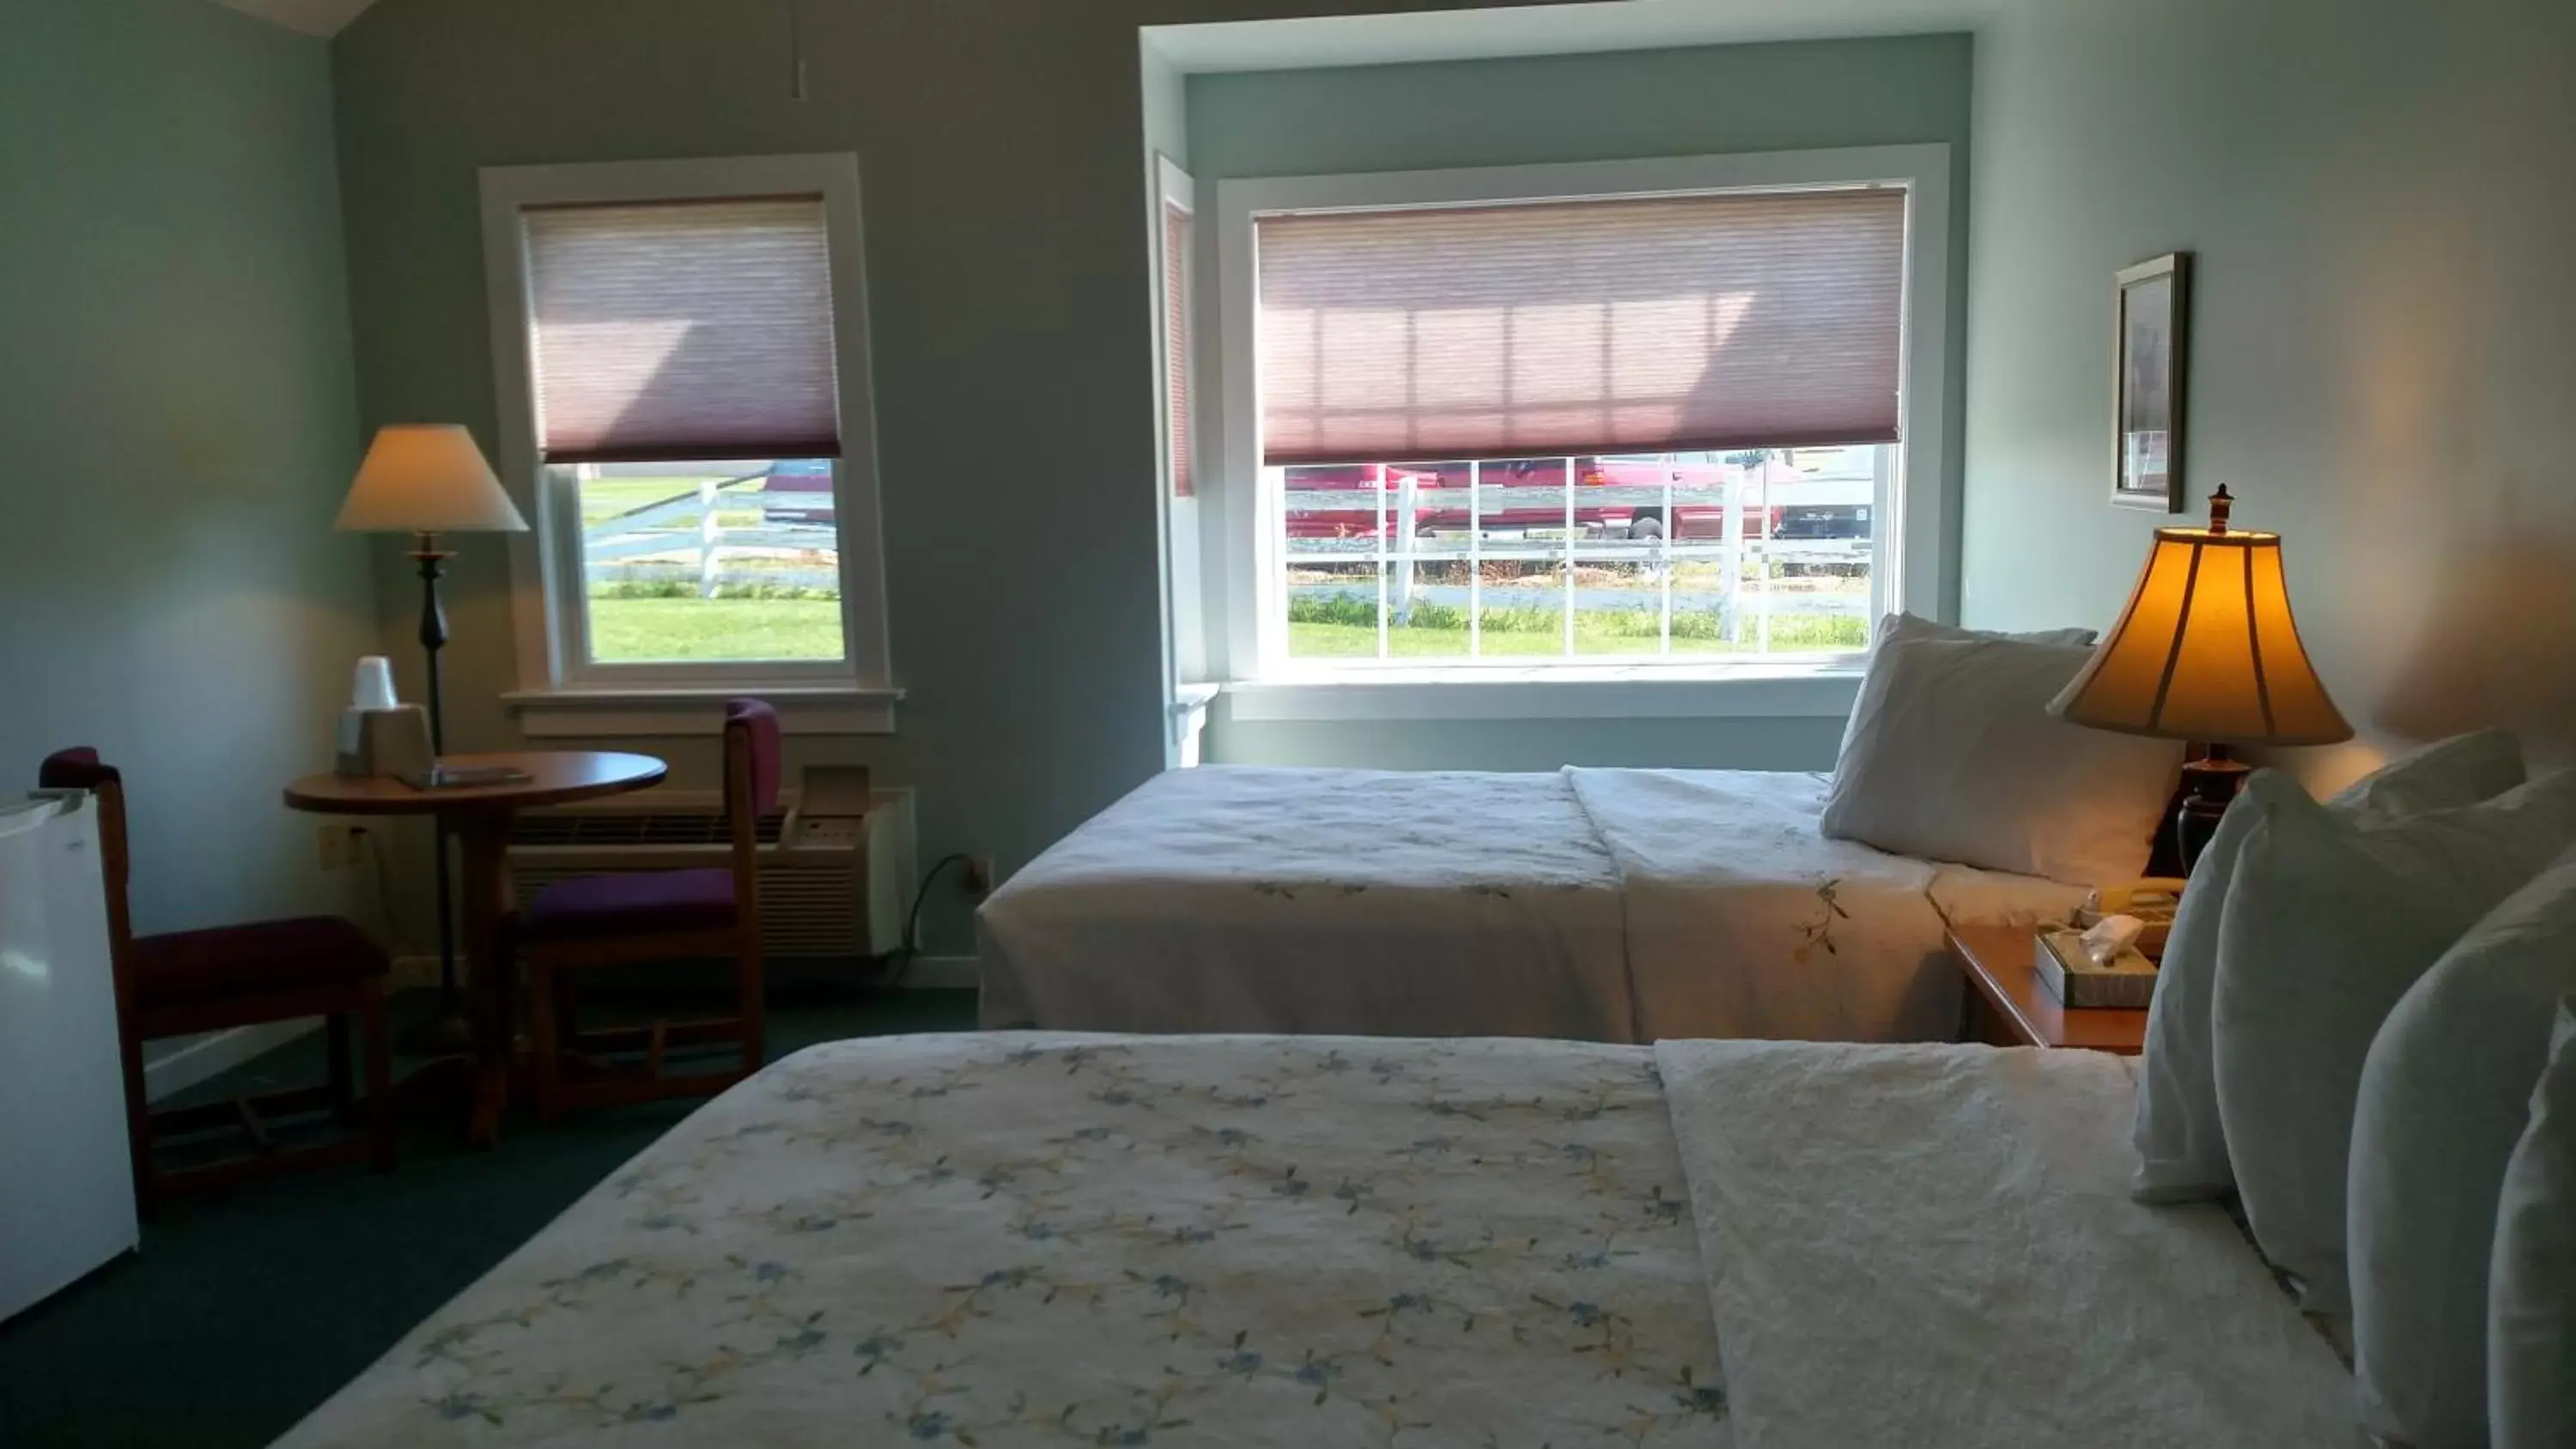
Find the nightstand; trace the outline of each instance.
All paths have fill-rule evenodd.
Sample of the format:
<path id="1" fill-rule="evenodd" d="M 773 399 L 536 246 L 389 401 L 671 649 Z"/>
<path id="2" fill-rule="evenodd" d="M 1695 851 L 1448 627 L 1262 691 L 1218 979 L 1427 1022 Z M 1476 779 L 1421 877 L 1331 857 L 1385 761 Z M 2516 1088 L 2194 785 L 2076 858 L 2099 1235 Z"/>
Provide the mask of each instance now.
<path id="1" fill-rule="evenodd" d="M 1948 950 L 1966 982 L 1961 1040 L 2008 1046 L 2087 1049 L 2137 1056 L 2142 1048 L 2149 1012 L 2135 1009 L 2070 1009 L 2063 1007 L 2040 978 L 2034 963 L 2035 937 L 2032 928 L 1988 925 L 1956 928 L 1947 933 Z"/>

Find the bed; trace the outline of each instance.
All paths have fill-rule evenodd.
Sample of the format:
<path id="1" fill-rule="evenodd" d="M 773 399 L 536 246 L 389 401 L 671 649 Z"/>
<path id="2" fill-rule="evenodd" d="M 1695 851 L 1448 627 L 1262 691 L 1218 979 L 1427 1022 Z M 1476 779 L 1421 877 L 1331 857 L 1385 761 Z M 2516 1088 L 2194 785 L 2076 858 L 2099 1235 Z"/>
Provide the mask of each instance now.
<path id="1" fill-rule="evenodd" d="M 2220 1210 L 2138 1208 L 2124 1196 L 2131 1067 L 2093 1054 L 1740 1042 L 1630 1046 L 1489 1039 L 1139 1038 L 998 1034 L 842 1042 L 783 1060 L 690 1118 L 408 1336 L 282 1440 L 285 1447 L 495 1445 L 1052 1444 L 1834 1446 L 2355 1444 L 2346 1373 Z"/>
<path id="2" fill-rule="evenodd" d="M 1019 871 L 978 913 L 986 1027 L 1095 1031 L 1508 1035 L 1631 1043 L 1686 1036 L 1880 1041 L 1945 1040 L 1956 1033 L 1961 996 L 1942 949 L 1947 923 L 2028 922 L 2069 910 L 2082 892 L 2050 882 L 1894 856 L 1819 833 L 1828 780 L 1823 774 L 1570 768 L 1554 773 L 1394 772 L 1221 766 L 1169 772 L 1139 788 Z"/>

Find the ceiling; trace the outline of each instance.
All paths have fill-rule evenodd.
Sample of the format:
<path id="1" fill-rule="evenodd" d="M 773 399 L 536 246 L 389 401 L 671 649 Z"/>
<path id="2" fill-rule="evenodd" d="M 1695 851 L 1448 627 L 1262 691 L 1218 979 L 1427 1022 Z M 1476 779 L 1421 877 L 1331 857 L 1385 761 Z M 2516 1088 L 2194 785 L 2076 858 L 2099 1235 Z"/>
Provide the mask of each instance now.
<path id="1" fill-rule="evenodd" d="M 336 34 L 372 4 L 375 0 L 217 0 L 222 4 L 297 31 L 326 38 Z"/>
<path id="2" fill-rule="evenodd" d="M 1149 27 L 1146 33 L 1156 48 L 1184 71 L 1268 69 L 1575 52 L 1976 28 L 2003 0 L 1596 0 L 1592 3 L 1534 5 L 1512 8 Z M 306 34 L 333 37 L 375 0 L 218 0 L 225 5 Z"/>
<path id="3" fill-rule="evenodd" d="M 1595 0 L 1579 3 L 1146 27 L 1146 42 L 1182 72 L 1266 70 L 1665 48 L 1683 46 L 1981 29 L 2009 0 Z"/>

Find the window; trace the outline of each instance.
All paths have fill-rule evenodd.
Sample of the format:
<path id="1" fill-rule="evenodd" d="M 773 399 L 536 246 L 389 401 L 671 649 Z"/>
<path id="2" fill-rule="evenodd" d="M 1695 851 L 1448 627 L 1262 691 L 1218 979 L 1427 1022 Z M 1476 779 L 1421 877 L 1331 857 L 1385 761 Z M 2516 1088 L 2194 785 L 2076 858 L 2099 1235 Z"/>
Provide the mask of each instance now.
<path id="1" fill-rule="evenodd" d="M 539 534 L 522 561 L 535 616 L 522 621 L 523 688 L 571 690 L 884 685 L 886 661 L 854 161 L 846 156 L 494 169 L 483 175 L 507 474 L 535 497 Z"/>
<path id="2" fill-rule="evenodd" d="M 1947 182 L 1942 147 L 1224 183 L 1217 212 L 1223 313 L 1225 543 L 1236 564 L 1228 620 L 1234 677 L 1268 679 L 1451 665 L 1720 665 L 1826 659 L 1864 647 L 1874 618 L 1901 605 L 1941 613 L 1940 382 Z"/>

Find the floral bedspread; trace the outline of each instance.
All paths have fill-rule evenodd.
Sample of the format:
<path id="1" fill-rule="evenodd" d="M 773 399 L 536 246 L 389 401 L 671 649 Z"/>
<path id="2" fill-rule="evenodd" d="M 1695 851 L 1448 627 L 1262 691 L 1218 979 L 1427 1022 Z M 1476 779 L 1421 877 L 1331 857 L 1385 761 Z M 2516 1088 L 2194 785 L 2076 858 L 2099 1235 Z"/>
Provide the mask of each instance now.
<path id="1" fill-rule="evenodd" d="M 888 1038 L 822 1046 L 782 1061 L 687 1120 L 416 1331 L 280 1442 L 288 1446 L 573 1445 L 1725 1445 L 1728 1408 L 1678 1151 L 1649 1049 L 1537 1041 L 992 1036 Z"/>

